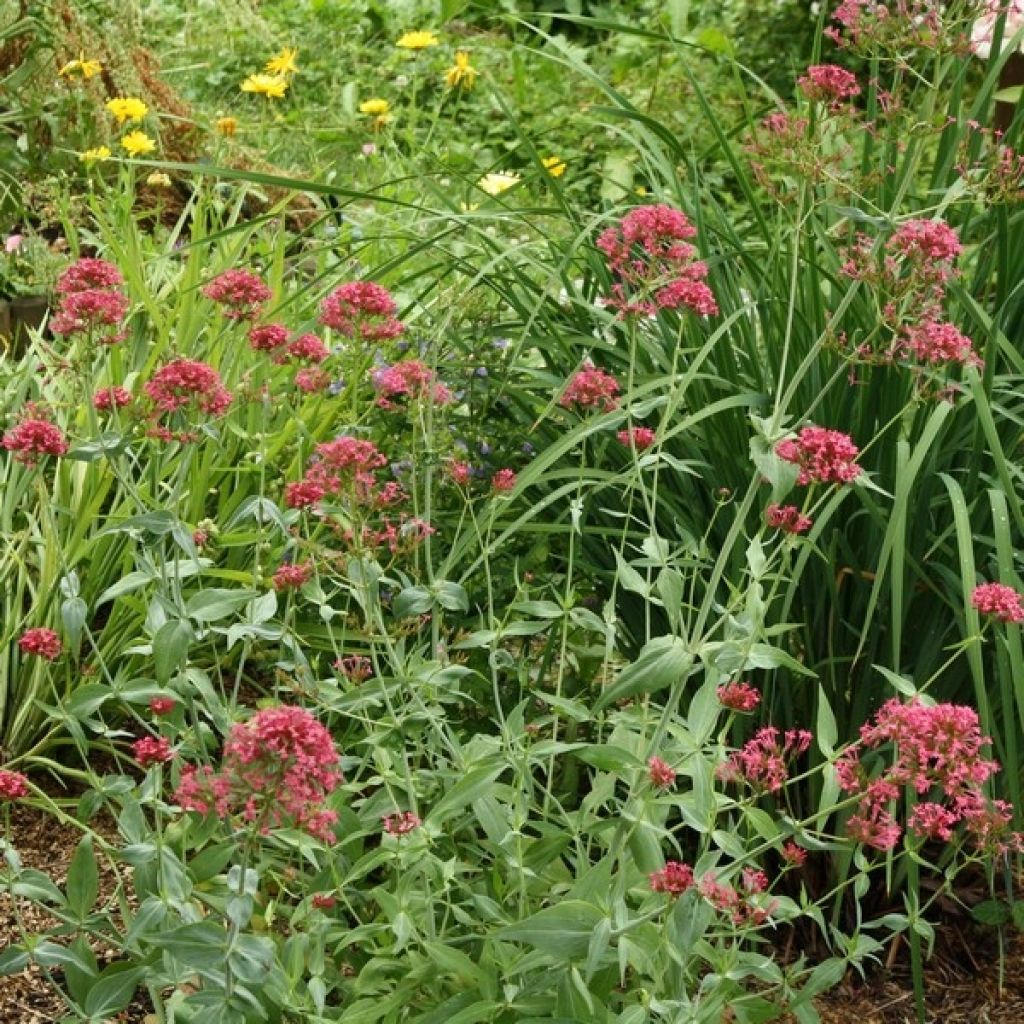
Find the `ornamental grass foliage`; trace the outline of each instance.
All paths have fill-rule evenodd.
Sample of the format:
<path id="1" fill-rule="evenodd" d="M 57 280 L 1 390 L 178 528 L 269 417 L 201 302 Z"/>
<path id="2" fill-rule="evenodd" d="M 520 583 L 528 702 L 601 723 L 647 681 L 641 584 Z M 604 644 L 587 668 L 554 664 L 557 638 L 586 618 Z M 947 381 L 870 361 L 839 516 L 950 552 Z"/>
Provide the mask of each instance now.
<path id="1" fill-rule="evenodd" d="M 637 107 L 565 47 L 534 52 L 607 97 L 598 117 L 633 146 L 646 195 L 573 191 L 574 160 L 550 164 L 508 103 L 504 107 L 530 161 L 501 189 L 483 166 L 459 184 L 380 131 L 393 169 L 373 190 L 195 165 L 188 208 L 171 226 L 143 225 L 132 204 L 143 169 L 127 161 L 114 190 L 95 177 L 87 221 L 64 224 L 70 251 L 46 328 L 0 366 L 5 416 L 0 474 L 3 657 L 0 661 L 0 804 L 23 800 L 68 819 L 42 770 L 71 778 L 83 837 L 61 886 L 23 865 L 9 831 L 0 887 L 45 908 L 52 935 L 27 934 L 0 954 L 3 973 L 39 965 L 65 994 L 69 1020 L 106 1020 L 142 992 L 163 1022 L 679 1022 L 818 1020 L 814 999 L 851 970 L 865 972 L 905 935 L 924 1016 L 921 963 L 962 877 L 989 885 L 975 917 L 1001 926 L 1020 918 L 1012 882 L 1021 852 L 1022 592 L 1015 551 L 1024 523 L 1019 469 L 1021 281 L 1018 132 L 985 129 L 1006 50 L 970 36 L 983 4 L 845 4 L 822 12 L 819 44 L 785 100 L 751 77 L 739 124 L 691 81 L 707 120 L 701 149 Z M 266 186 L 330 196 L 338 206 L 297 224 L 283 207 L 249 220 L 245 196 Z M 446 33 L 424 24 L 394 35 L 405 75 L 435 75 Z M 300 87 L 304 60 L 287 46 L 249 84 L 266 104 L 286 100 L 262 78 Z M 490 94 L 487 72 L 458 57 L 446 84 L 468 103 Z M 98 889 L 98 862 L 114 865 L 114 892 Z M 648 44 L 647 31 L 623 23 L 614 30 Z M 159 113 L 118 106 L 126 121 Z"/>

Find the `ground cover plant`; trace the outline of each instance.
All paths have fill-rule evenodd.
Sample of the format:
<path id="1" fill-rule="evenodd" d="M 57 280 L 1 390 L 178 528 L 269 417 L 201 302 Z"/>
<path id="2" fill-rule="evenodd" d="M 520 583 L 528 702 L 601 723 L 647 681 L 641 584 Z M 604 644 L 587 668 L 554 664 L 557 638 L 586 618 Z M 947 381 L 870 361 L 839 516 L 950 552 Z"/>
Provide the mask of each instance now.
<path id="1" fill-rule="evenodd" d="M 1024 34 L 1017 4 L 843 3 L 818 11 L 788 77 L 751 70 L 727 30 L 678 4 L 664 14 L 621 3 L 536 12 L 408 5 L 392 20 L 377 5 L 223 6 L 233 49 L 214 74 L 168 64 L 172 94 L 149 62 L 146 99 L 124 89 L 108 58 L 65 48 L 59 23 L 87 35 L 100 6 L 71 4 L 60 21 L 12 20 L 9 37 L 27 39 L 16 74 L 64 90 L 10 114 L 44 140 L 56 123 L 77 148 L 44 144 L 37 182 L 11 191 L 4 281 L 51 280 L 44 319 L 6 336 L 0 469 L 0 806 L 6 817 L 2 890 L 22 909 L 0 963 L 7 977 L 31 967 L 54 988 L 60 1020 L 102 1022 L 142 1002 L 158 1022 L 819 1021 L 816 999 L 850 972 L 865 974 L 906 946 L 924 1021 L 923 965 L 951 905 L 1000 930 L 1020 924 L 1021 646 L 1021 282 L 1018 127 L 991 128 L 1001 78 Z M 19 801 L 81 831 L 64 879 L 24 865 L 10 812 Z M 189 48 L 204 8 L 133 7 L 171 58 Z M 303 47 L 345 18 L 360 25 L 339 58 Z M 315 122 L 303 75 L 340 104 L 333 128 Z M 544 87 L 576 106 L 572 126 L 545 106 Z M 690 121 L 680 125 L 664 88 L 680 84 Z"/>

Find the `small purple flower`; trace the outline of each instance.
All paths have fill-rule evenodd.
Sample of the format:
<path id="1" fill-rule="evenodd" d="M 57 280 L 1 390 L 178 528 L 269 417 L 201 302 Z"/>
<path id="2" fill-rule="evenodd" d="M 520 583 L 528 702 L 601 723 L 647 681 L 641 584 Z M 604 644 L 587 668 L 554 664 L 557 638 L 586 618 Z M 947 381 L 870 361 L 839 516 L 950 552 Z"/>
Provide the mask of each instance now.
<path id="1" fill-rule="evenodd" d="M 483 366 L 475 368 L 474 375 L 479 378 L 486 378 L 489 376 L 487 368 Z"/>

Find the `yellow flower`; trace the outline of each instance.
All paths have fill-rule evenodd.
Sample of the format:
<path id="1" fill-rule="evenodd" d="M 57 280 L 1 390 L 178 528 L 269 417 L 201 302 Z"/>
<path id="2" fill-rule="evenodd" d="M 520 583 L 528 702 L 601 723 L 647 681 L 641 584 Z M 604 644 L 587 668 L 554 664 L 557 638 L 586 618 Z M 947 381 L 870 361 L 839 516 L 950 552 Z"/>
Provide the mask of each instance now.
<path id="1" fill-rule="evenodd" d="M 359 110 L 362 114 L 374 116 L 380 116 L 387 115 L 390 110 L 390 103 L 386 99 L 380 98 L 372 98 L 359 103 Z"/>
<path id="2" fill-rule="evenodd" d="M 137 156 L 146 154 L 154 151 L 156 147 L 155 141 L 141 131 L 136 130 L 129 133 L 121 139 L 121 146 L 132 156 Z"/>
<path id="3" fill-rule="evenodd" d="M 448 69 L 444 75 L 448 86 L 453 88 L 463 86 L 467 89 L 471 89 L 480 73 L 470 65 L 468 52 L 460 50 L 455 54 L 455 65 Z"/>
<path id="4" fill-rule="evenodd" d="M 100 146 L 88 149 L 79 154 L 79 160 L 85 164 L 90 165 L 96 162 L 107 160 L 111 157 L 111 150 L 105 145 Z"/>
<path id="5" fill-rule="evenodd" d="M 567 163 L 557 156 L 551 156 L 543 159 L 542 164 L 551 176 L 555 178 L 561 177 L 565 172 L 567 168 Z"/>
<path id="6" fill-rule="evenodd" d="M 259 74 L 249 75 L 240 86 L 241 90 L 263 95 L 269 98 L 283 98 L 288 87 L 287 79 L 281 75 Z"/>
<path id="7" fill-rule="evenodd" d="M 106 104 L 106 108 L 116 119 L 119 125 L 127 121 L 141 121 L 148 111 L 148 107 L 142 100 L 131 97 L 120 97 L 109 100 Z"/>
<path id="8" fill-rule="evenodd" d="M 235 135 L 238 126 L 238 122 L 236 118 L 231 116 L 223 116 L 216 119 L 214 127 L 217 133 L 225 137 L 231 137 Z"/>
<path id="9" fill-rule="evenodd" d="M 437 45 L 440 41 L 436 34 L 431 31 L 425 30 L 409 31 L 402 35 L 397 41 L 395 45 L 400 48 L 412 50 L 418 50 Z"/>
<path id="10" fill-rule="evenodd" d="M 98 60 L 86 59 L 81 53 L 79 58 L 70 61 L 59 70 L 58 75 L 61 77 L 69 77 L 79 73 L 84 80 L 90 79 L 101 72 L 102 66 Z"/>
<path id="11" fill-rule="evenodd" d="M 274 75 L 284 75 L 297 73 L 299 69 L 295 62 L 298 52 L 297 48 L 283 47 L 279 53 L 266 62 L 265 71 Z"/>
<path id="12" fill-rule="evenodd" d="M 146 178 L 146 184 L 152 187 L 169 188 L 172 183 L 170 177 L 164 172 L 155 171 Z"/>
<path id="13" fill-rule="evenodd" d="M 497 196 L 519 183 L 521 177 L 513 173 L 494 172 L 484 175 L 477 184 L 479 188 L 490 196 Z"/>

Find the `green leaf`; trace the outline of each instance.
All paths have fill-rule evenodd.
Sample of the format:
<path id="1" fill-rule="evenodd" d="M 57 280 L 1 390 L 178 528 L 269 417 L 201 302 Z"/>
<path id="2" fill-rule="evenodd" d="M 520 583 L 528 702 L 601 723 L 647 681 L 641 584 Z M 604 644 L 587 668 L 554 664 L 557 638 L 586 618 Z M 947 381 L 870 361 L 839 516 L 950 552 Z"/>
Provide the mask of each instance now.
<path id="1" fill-rule="evenodd" d="M 258 591 L 249 589 L 234 590 L 230 589 L 213 588 L 201 591 L 190 598 L 186 605 L 186 611 L 189 616 L 199 622 L 211 622 L 225 618 L 262 594 Z"/>
<path id="2" fill-rule="evenodd" d="M 434 585 L 437 603 L 447 610 L 467 612 L 469 608 L 469 601 L 467 591 L 460 585 L 450 581 L 440 581 Z"/>
<path id="3" fill-rule="evenodd" d="M 160 627 L 153 640 L 154 668 L 158 684 L 165 685 L 173 674 L 184 666 L 190 645 L 194 638 L 193 628 L 186 620 L 170 620 Z"/>
<path id="4" fill-rule="evenodd" d="M 595 930 L 606 915 L 594 905 L 577 900 L 568 900 L 543 910 L 521 922 L 502 929 L 497 933 L 499 938 L 526 943 L 560 961 L 566 961 L 585 957 L 590 947 L 591 938 Z"/>
<path id="5" fill-rule="evenodd" d="M 623 670 L 612 685 L 602 693 L 594 708 L 599 709 L 626 697 L 641 693 L 653 693 L 689 676 L 694 666 L 694 660 L 685 643 L 680 637 L 665 636 L 652 639 L 641 651 L 637 659 Z"/>
<path id="6" fill-rule="evenodd" d="M 819 683 L 818 692 L 817 720 L 815 734 L 819 749 L 827 758 L 831 758 L 834 750 L 838 735 L 838 730 L 835 717 L 823 687 Z"/>
<path id="7" fill-rule="evenodd" d="M 66 885 L 68 906 L 80 921 L 85 919 L 93 908 L 99 891 L 98 870 L 91 835 L 86 835 L 79 843 L 69 866 Z"/>
<path id="8" fill-rule="evenodd" d="M 632 753 L 624 748 L 608 744 L 588 744 L 572 752 L 574 756 L 586 763 L 601 770 L 620 772 L 626 769 L 642 767 L 642 762 Z"/>
<path id="9" fill-rule="evenodd" d="M 446 819 L 478 799 L 488 794 L 494 781 L 508 766 L 503 762 L 497 763 L 492 759 L 486 764 L 472 770 L 457 782 L 431 810 L 426 820 L 430 825 L 439 825 Z"/>
<path id="10" fill-rule="evenodd" d="M 12 945 L 0 952 L 0 977 L 18 973 L 30 963 L 30 954 L 21 946 Z"/>
<path id="11" fill-rule="evenodd" d="M 146 968 L 125 963 L 116 963 L 111 965 L 102 971 L 99 979 L 91 988 L 84 1002 L 84 1010 L 92 1019 L 101 1020 L 119 1013 L 129 1005 L 138 987 L 146 974 Z"/>
<path id="12" fill-rule="evenodd" d="M 1010 922 L 1014 915 L 1009 904 L 999 900 L 988 900 L 979 903 L 972 908 L 971 915 L 975 920 L 983 924 L 1000 927 Z"/>
<path id="13" fill-rule="evenodd" d="M 424 614 L 430 611 L 434 603 L 434 599 L 429 590 L 423 586 L 417 586 L 404 589 L 395 597 L 393 604 L 393 612 L 396 618 L 402 619 Z"/>

